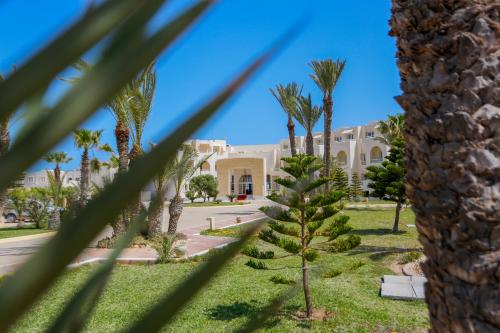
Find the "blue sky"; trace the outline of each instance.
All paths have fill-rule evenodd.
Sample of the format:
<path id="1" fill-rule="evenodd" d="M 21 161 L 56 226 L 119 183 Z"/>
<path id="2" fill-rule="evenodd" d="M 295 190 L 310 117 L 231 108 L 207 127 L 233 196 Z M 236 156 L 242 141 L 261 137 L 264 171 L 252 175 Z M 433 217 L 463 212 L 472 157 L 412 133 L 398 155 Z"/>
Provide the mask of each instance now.
<path id="1" fill-rule="evenodd" d="M 393 97 L 399 94 L 399 76 L 395 63 L 395 41 L 388 35 L 390 11 L 390 0 L 356 1 L 318 0 L 222 0 L 181 40 L 167 53 L 160 57 L 157 64 L 158 81 L 152 116 L 147 126 L 144 142 L 155 141 L 164 136 L 192 111 L 232 77 L 303 16 L 309 17 L 310 21 L 297 38 L 271 63 L 225 108 L 194 137 L 205 139 L 227 139 L 230 144 L 251 144 L 276 143 L 279 139 L 287 137 L 286 116 L 268 90 L 278 84 L 294 81 L 304 85 L 304 92 L 311 92 L 316 103 L 321 103 L 321 93 L 308 76 L 312 72 L 307 64 L 314 59 L 334 58 L 347 59 L 347 65 L 334 93 L 333 128 L 367 123 L 401 111 Z M 1 0 L 0 5 L 0 25 L 3 32 L 0 36 L 0 71 L 5 75 L 13 65 L 19 65 L 59 31 L 78 17 L 84 9 L 87 1 L 79 0 Z M 114 121 L 108 111 L 102 109 L 83 126 L 95 129 L 104 129 L 104 141 L 114 145 L 113 135 Z M 155 25 L 165 21 L 193 1 L 172 0 L 155 19 Z M 57 148 L 69 152 L 75 159 L 67 168 L 78 168 L 78 152 L 74 149 L 72 141 L 69 137 Z M 68 88 L 66 82 L 57 82 L 51 89 L 50 98 L 54 99 Z M 315 128 L 320 131 L 324 123 L 320 121 Z M 33 168 L 39 169 L 46 166 L 41 162 Z M 299 128 L 298 133 L 303 135 L 303 130 Z"/>

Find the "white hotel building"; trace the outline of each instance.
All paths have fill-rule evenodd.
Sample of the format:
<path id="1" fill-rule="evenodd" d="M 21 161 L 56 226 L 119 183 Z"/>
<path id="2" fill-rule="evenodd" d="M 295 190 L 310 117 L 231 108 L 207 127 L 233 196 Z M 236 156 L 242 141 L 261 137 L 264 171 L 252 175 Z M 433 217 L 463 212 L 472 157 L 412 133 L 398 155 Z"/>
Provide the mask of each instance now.
<path id="1" fill-rule="evenodd" d="M 278 185 L 272 180 L 286 175 L 280 170 L 281 158 L 291 156 L 291 152 L 288 138 L 283 140 L 276 144 L 248 145 L 235 146 L 230 145 L 224 140 L 190 140 L 185 143 L 191 145 L 198 151 L 200 159 L 211 155 L 196 174 L 210 174 L 217 177 L 219 185 L 219 197 L 224 198 L 228 193 L 244 194 L 251 198 L 262 198 L 273 190 L 279 190 Z M 342 128 L 332 132 L 331 155 L 346 172 L 351 180 L 352 173 L 358 173 L 363 183 L 364 190 L 368 191 L 367 182 L 363 176 L 368 165 L 379 164 L 388 153 L 389 147 L 374 139 L 380 135 L 377 129 L 379 123 L 373 122 L 367 125 Z M 25 187 L 47 186 L 46 171 L 41 171 L 32 173 L 27 173 L 24 181 Z M 323 156 L 324 150 L 324 140 L 323 133 L 314 133 L 314 150 L 316 156 Z M 66 185 L 77 184 L 80 176 L 78 170 L 64 172 Z M 114 170 L 104 170 L 99 174 L 92 175 L 92 182 L 100 184 L 103 177 L 110 177 L 114 176 Z M 298 136 L 296 140 L 296 146 L 299 153 L 305 153 L 305 136 Z M 173 196 L 172 189 L 168 189 L 167 198 Z M 146 192 L 152 191 L 152 186 L 146 186 Z M 147 201 L 147 195 L 142 195 Z"/>

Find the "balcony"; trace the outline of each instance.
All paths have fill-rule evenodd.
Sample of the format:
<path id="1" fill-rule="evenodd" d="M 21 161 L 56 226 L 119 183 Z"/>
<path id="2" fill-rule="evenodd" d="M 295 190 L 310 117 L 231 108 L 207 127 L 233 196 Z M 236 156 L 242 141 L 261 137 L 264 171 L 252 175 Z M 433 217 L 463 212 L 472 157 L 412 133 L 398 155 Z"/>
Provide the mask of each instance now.
<path id="1" fill-rule="evenodd" d="M 375 163 L 380 163 L 384 160 L 381 158 L 373 158 L 375 159 L 371 159 L 370 162 L 370 163 L 374 164 Z"/>

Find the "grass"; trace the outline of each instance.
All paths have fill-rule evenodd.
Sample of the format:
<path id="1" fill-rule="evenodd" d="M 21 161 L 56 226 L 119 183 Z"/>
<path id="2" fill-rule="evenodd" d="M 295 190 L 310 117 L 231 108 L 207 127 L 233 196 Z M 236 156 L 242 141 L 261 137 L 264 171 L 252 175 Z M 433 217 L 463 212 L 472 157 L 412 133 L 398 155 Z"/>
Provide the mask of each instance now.
<path id="1" fill-rule="evenodd" d="M 248 202 L 215 202 L 211 201 L 213 202 L 200 202 L 188 203 L 184 204 L 184 207 L 210 207 L 217 206 L 215 207 L 226 206 L 238 206 L 248 204 Z"/>
<path id="2" fill-rule="evenodd" d="M 37 229 L 33 227 L 29 227 L 28 226 L 24 227 L 2 228 L 0 230 L 0 239 L 10 238 L 15 237 L 31 235 L 44 233 L 49 232 L 49 230 L 43 229 Z"/>
<path id="3" fill-rule="evenodd" d="M 362 245 L 349 253 L 322 255 L 318 262 L 325 266 L 325 272 L 311 281 L 314 306 L 318 308 L 323 307 L 336 314 L 324 322 L 298 322 L 290 317 L 295 311 L 303 308 L 303 297 L 301 293 L 290 299 L 283 310 L 267 324 L 266 332 L 423 332 L 428 328 L 427 311 L 424 301 L 396 301 L 379 297 L 380 279 L 382 275 L 392 273 L 388 267 L 402 254 L 420 248 L 415 228 L 406 228 L 405 223 L 413 222 L 414 215 L 408 208 L 402 212 L 402 230 L 397 234 L 390 233 L 394 211 L 373 210 L 348 210 L 355 233 L 362 237 Z M 299 259 L 292 257 L 276 260 L 265 260 L 269 270 L 255 270 L 245 265 L 249 258 L 241 255 L 236 257 L 190 305 L 182 312 L 165 332 L 227 332 L 241 326 L 253 315 L 259 311 L 274 297 L 289 287 L 285 284 L 277 284 L 273 281 L 300 278 Z M 116 269 L 106 290 L 85 330 L 92 332 L 118 331 L 135 320 L 166 292 L 170 291 L 197 267 L 200 263 L 187 262 L 145 266 L 121 266 Z M 86 266 L 67 273 L 19 323 L 14 331 L 19 332 L 43 331 L 67 299 L 71 296 L 95 267 Z M 242 226 L 224 230 L 226 234 L 231 231 L 233 236 L 238 235 Z M 265 248 L 264 244 L 258 243 L 260 249 L 267 250 L 275 248 Z"/>

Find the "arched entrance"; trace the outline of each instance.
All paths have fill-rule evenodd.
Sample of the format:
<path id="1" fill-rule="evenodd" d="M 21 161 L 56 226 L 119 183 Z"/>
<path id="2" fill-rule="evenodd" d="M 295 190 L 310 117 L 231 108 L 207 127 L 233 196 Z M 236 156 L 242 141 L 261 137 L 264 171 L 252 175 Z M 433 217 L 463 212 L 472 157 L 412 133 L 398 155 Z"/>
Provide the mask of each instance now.
<path id="1" fill-rule="evenodd" d="M 242 175 L 239 180 L 239 194 L 249 195 L 253 195 L 253 187 L 252 176 L 250 175 Z"/>

